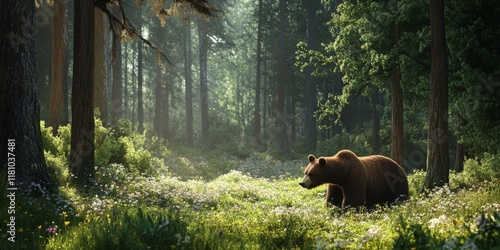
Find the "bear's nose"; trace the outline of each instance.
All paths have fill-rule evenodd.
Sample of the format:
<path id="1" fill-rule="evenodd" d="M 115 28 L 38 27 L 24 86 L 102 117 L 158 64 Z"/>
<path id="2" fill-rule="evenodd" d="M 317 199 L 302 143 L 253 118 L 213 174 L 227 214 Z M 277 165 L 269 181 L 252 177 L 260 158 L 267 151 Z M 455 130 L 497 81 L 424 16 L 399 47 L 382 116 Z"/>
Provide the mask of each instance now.
<path id="1" fill-rule="evenodd" d="M 300 186 L 304 187 L 304 182 L 300 182 L 299 185 L 302 185 Z"/>

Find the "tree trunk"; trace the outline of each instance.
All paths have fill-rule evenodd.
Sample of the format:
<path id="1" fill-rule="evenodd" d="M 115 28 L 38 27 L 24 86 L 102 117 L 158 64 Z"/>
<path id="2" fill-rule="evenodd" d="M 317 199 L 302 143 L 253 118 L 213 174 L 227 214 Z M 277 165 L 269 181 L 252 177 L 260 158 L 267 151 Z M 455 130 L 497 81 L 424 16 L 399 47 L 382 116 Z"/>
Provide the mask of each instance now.
<path id="1" fill-rule="evenodd" d="M 0 86 L 0 173 L 7 172 L 7 179 L 13 183 L 7 183 L 7 188 L 12 188 L 9 192 L 17 190 L 24 191 L 33 183 L 45 186 L 52 183 L 48 173 L 43 150 L 43 145 L 40 127 L 40 107 L 38 101 L 37 70 L 34 30 L 34 24 L 35 2 L 30 0 L 6 0 L 0 2 L 0 23 L 4 26 L 0 38 L 0 69 L 0 78 L 2 82 Z"/>
<path id="2" fill-rule="evenodd" d="M 399 164 L 404 167 L 404 138 L 403 99 L 403 92 L 401 86 L 401 73 L 399 63 L 399 55 L 397 58 L 397 63 L 393 67 L 391 73 L 391 108 L 392 112 L 391 127 L 392 131 L 391 142 L 391 158 Z M 393 24 L 393 42 L 394 46 L 398 46 L 401 35 L 400 31 L 400 27 L 399 23 L 395 22 Z"/>
<path id="3" fill-rule="evenodd" d="M 70 169 L 73 175 L 72 181 L 79 188 L 85 189 L 93 184 L 94 175 L 95 171 L 94 166 L 94 134 L 93 99 L 94 73 L 94 2 L 85 0 L 75 0 L 74 15 L 74 57 L 72 97 L 72 123 L 71 132 Z"/>
<path id="4" fill-rule="evenodd" d="M 94 103 L 95 107 L 99 110 L 100 114 L 100 118 L 105 125 L 106 123 L 106 103 L 107 90 L 106 81 L 105 48 L 105 20 L 103 12 L 100 9 L 96 8 L 94 9 L 95 21 L 95 52 L 94 63 L 95 67 L 94 78 Z"/>
<path id="5" fill-rule="evenodd" d="M 191 65 L 192 61 L 191 44 L 191 22 L 188 20 L 185 30 L 184 56 L 185 90 L 185 98 L 186 120 L 186 140 L 187 138 L 186 144 L 190 147 L 194 146 L 194 140 L 193 118 L 192 95 L 192 74 Z"/>
<path id="6" fill-rule="evenodd" d="M 317 91 L 316 78 L 312 75 L 313 71 L 313 67 L 311 64 L 306 70 L 306 82 L 304 99 L 305 107 L 305 134 L 306 150 L 310 152 L 316 151 L 317 143 L 317 124 L 314 115 L 317 109 Z M 317 31 L 316 13 L 317 7 L 317 0 L 310 0 L 306 2 L 307 8 L 307 32 L 306 36 L 309 50 L 316 50 L 318 46 Z"/>
<path id="7" fill-rule="evenodd" d="M 467 157 L 467 155 L 466 148 L 464 143 L 460 141 L 462 136 L 463 136 L 463 127 L 467 124 L 467 120 L 461 115 L 458 115 L 457 143 L 456 148 L 456 160 L 454 170 L 458 173 L 462 172 L 464 169 L 464 165 L 465 157 Z"/>
<path id="8" fill-rule="evenodd" d="M 161 121 L 162 126 L 161 129 L 161 134 L 164 136 L 162 137 L 168 140 L 169 138 L 170 126 L 169 128 L 170 122 L 169 103 L 170 99 L 169 86 L 169 78 L 168 71 L 164 68 L 160 68 L 160 73 L 165 76 L 164 79 L 164 86 L 161 90 L 164 98 L 162 99 L 161 112 L 162 110 Z M 162 71 L 165 69 L 165 72 Z M 174 100 L 173 97 L 172 100 Z"/>
<path id="9" fill-rule="evenodd" d="M 138 79 L 138 86 L 137 90 L 138 102 L 137 101 L 138 107 L 137 111 L 138 117 L 138 132 L 142 134 L 144 131 L 144 111 L 143 88 L 143 83 L 144 79 L 143 74 L 143 43 L 142 41 L 138 41 L 137 47 L 138 53 L 138 65 L 138 76 L 137 81 Z M 139 34 L 142 34 L 142 10 L 143 9 L 139 8 L 140 13 L 138 16 L 139 21 L 138 24 L 137 30 L 139 31 Z"/>
<path id="10" fill-rule="evenodd" d="M 138 132 L 142 134 L 144 131 L 144 117 L 143 96 L 143 68 L 142 64 L 143 60 L 143 43 L 142 41 L 138 41 L 138 48 L 137 46 L 138 54 L 138 81 L 137 94 L 138 100 L 137 102 L 138 106 L 137 110 L 138 118 Z"/>
<path id="11" fill-rule="evenodd" d="M 254 129 L 253 133 L 254 141 L 254 148 L 258 151 L 263 151 L 265 148 L 262 140 L 261 127 L 261 114 L 260 105 L 261 93 L 260 95 L 261 87 L 261 67 L 262 33 L 263 6 L 262 0 L 259 0 L 258 11 L 257 41 L 256 56 L 256 81 L 255 88 L 254 111 Z"/>
<path id="12" fill-rule="evenodd" d="M 53 30 L 52 31 L 52 62 L 50 104 L 50 125 L 53 129 L 53 134 L 56 135 L 58 131 L 59 126 L 68 124 L 68 67 L 67 44 L 67 5 L 66 0 L 58 0 L 54 2 Z"/>
<path id="13" fill-rule="evenodd" d="M 374 88 L 372 91 L 371 97 L 372 111 L 372 154 L 379 154 L 380 152 L 380 118 L 379 113 L 377 109 L 377 105 L 379 104 L 379 91 Z"/>
<path id="14" fill-rule="evenodd" d="M 199 48 L 199 53 L 200 75 L 200 97 L 201 119 L 201 133 L 203 142 L 208 142 L 209 138 L 209 131 L 208 108 L 208 92 L 207 63 L 208 41 L 206 28 L 207 24 L 206 22 L 201 16 L 198 20 L 198 26 Z"/>
<path id="15" fill-rule="evenodd" d="M 112 99 L 111 110 L 112 108 L 112 124 L 116 125 L 117 121 L 122 117 L 123 108 L 122 101 L 122 58 L 120 38 L 121 33 L 120 24 L 115 24 L 113 35 L 113 70 Z M 113 12 L 116 17 L 121 17 L 121 13 L 118 6 L 113 6 Z"/>
<path id="16" fill-rule="evenodd" d="M 431 68 L 430 91 L 429 120 L 428 142 L 427 155 L 427 169 L 424 188 L 431 189 L 437 186 L 443 186 L 449 182 L 449 159 L 448 136 L 448 64 L 444 18 L 444 0 L 431 0 L 430 8 L 431 48 Z"/>
<path id="17" fill-rule="evenodd" d="M 286 13 L 286 0 L 279 0 L 279 43 L 278 47 L 279 53 L 278 72 L 277 95 L 277 130 L 279 145 L 278 147 L 281 152 L 288 154 L 290 150 L 289 147 L 285 106 L 285 64 L 285 60 L 286 18 L 285 11 Z"/>
<path id="18" fill-rule="evenodd" d="M 163 114 L 162 110 L 163 104 L 162 104 L 164 100 L 162 86 L 162 74 L 161 65 L 157 62 L 156 69 L 156 77 L 155 98 L 155 111 L 154 122 L 153 126 L 154 134 L 158 136 L 159 137 L 163 137 L 162 128 L 163 127 L 162 120 L 162 114 Z"/>
<path id="19" fill-rule="evenodd" d="M 131 45 L 130 43 L 128 44 L 124 44 L 124 55 L 125 53 L 124 61 L 125 67 L 124 71 L 123 92 L 123 115 L 126 119 L 130 119 L 129 112 L 129 74 L 128 70 L 129 60 L 129 53 Z"/>

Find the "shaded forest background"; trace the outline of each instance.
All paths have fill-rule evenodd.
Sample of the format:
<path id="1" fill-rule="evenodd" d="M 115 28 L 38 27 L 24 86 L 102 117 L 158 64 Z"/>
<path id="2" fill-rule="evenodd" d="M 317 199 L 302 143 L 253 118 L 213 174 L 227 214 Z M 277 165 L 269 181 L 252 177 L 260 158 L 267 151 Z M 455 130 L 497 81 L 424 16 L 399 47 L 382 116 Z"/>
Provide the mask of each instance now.
<path id="1" fill-rule="evenodd" d="M 428 1 L 266 1 L 238 1 L 234 3 L 219 0 L 208 2 L 215 8 L 210 15 L 196 15 L 187 7 L 164 9 L 148 2 L 139 5 L 132 1 L 122 1 L 121 8 L 112 4 L 94 10 L 94 60 L 83 64 L 93 64 L 93 101 L 94 115 L 101 118 L 105 127 L 113 127 L 125 122 L 148 137 L 157 137 L 170 149 L 197 148 L 207 151 L 216 150 L 245 158 L 256 151 L 295 157 L 307 154 L 332 155 L 340 149 L 349 148 L 359 155 L 376 154 L 390 155 L 408 170 L 426 168 L 428 157 L 429 110 L 431 97 L 431 38 L 430 7 Z M 448 0 L 443 7 L 447 66 L 445 88 L 448 92 L 446 113 L 436 113 L 446 124 L 446 129 L 436 128 L 439 143 L 445 141 L 449 168 L 461 171 L 464 157 L 481 157 L 486 153 L 497 154 L 500 137 L 500 98 L 499 21 L 500 5 L 495 1 L 469 1 Z M 74 59 L 74 14 L 81 8 L 70 1 L 54 1 L 54 8 L 43 2 L 34 13 L 34 31 L 36 38 L 38 88 L 41 120 L 47 121 L 54 129 L 71 121 L 71 101 L 79 92 L 72 92 Z"/>

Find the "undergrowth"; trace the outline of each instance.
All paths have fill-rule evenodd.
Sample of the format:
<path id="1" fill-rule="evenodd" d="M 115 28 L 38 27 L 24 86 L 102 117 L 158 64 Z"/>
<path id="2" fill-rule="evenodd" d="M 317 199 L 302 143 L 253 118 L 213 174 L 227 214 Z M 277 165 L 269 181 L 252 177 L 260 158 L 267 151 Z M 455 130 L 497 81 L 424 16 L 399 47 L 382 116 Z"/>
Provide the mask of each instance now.
<path id="1" fill-rule="evenodd" d="M 7 241 L 6 226 L 1 228 L 0 249 L 465 249 L 498 249 L 500 245 L 500 176 L 498 156 L 486 155 L 480 159 L 466 160 L 464 172 L 450 174 L 451 185 L 436 189 L 426 195 L 417 193 L 426 174 L 418 171 L 409 176 L 411 199 L 399 206 L 379 207 L 373 211 L 347 212 L 342 214 L 336 209 L 326 209 L 324 199 L 326 187 L 308 190 L 298 186 L 306 161 L 282 161 L 265 154 L 253 154 L 243 159 L 229 154 L 217 154 L 191 157 L 174 154 L 166 149 L 163 142 L 154 141 L 132 131 L 123 123 L 120 127 L 108 130 L 99 126 L 96 135 L 97 152 L 96 185 L 89 193 L 78 193 L 68 184 L 67 157 L 67 127 L 60 128 L 58 136 L 52 136 L 50 129 L 44 128 L 43 132 L 46 143 L 46 155 L 50 173 L 58 187 L 50 191 L 33 185 L 30 196 L 17 196 L 16 216 L 17 235 L 15 244 Z"/>

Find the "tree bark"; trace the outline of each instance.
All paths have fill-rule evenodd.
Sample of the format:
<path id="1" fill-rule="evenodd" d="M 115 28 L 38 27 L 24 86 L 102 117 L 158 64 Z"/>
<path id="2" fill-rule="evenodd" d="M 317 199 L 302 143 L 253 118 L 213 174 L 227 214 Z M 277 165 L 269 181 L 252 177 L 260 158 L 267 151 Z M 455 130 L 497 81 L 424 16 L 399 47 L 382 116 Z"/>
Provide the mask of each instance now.
<path id="1" fill-rule="evenodd" d="M 94 162 L 94 126 L 95 128 L 93 113 L 94 63 L 94 2 L 85 0 L 75 0 L 74 17 L 74 57 L 72 99 L 72 123 L 71 132 L 70 169 L 73 175 L 72 181 L 79 189 L 85 189 L 92 185 L 95 173 Z"/>
<path id="2" fill-rule="evenodd" d="M 404 138 L 403 99 L 403 93 L 401 85 L 401 73 L 399 63 L 399 54 L 397 58 L 397 63 L 393 67 L 391 73 L 391 108 L 392 112 L 391 125 L 392 134 L 391 139 L 391 158 L 399 164 L 404 167 Z M 400 31 L 400 27 L 399 23 L 395 22 L 393 24 L 393 42 L 394 46 L 398 46 L 401 35 Z"/>
<path id="3" fill-rule="evenodd" d="M 194 146 L 194 140 L 193 118 L 192 95 L 192 71 L 191 66 L 192 62 L 191 43 L 191 21 L 188 21 L 185 28 L 184 58 L 185 88 L 185 98 L 186 120 L 186 140 L 187 138 L 186 144 L 190 147 Z"/>
<path id="4" fill-rule="evenodd" d="M 449 159 L 448 136 L 448 62 L 446 42 L 444 16 L 444 0 L 431 0 L 430 7 L 431 48 L 431 67 L 429 117 L 428 145 L 427 152 L 427 169 L 424 188 L 431 189 L 437 186 L 443 186 L 449 182 Z"/>
<path id="5" fill-rule="evenodd" d="M 286 0 L 279 0 L 279 42 L 278 47 L 279 53 L 278 72 L 277 95 L 277 131 L 279 144 L 278 147 L 280 151 L 286 154 L 290 153 L 287 130 L 287 123 L 286 119 L 285 100 L 285 60 L 286 18 L 285 11 L 286 13 Z"/>
<path id="6" fill-rule="evenodd" d="M 6 172 L 13 185 L 9 182 L 7 187 L 25 191 L 33 183 L 45 186 L 52 184 L 51 178 L 48 173 L 44 155 L 42 137 L 40 127 L 40 107 L 38 101 L 37 70 L 34 29 L 35 2 L 30 0 L 6 0 L 0 2 L 0 22 L 4 27 L 0 36 L 0 69 L 0 78 L 2 82 L 0 89 L 0 174 Z"/>
<path id="7" fill-rule="evenodd" d="M 200 75 L 200 97 L 201 119 L 201 132 L 203 142 L 208 142 L 209 138 L 209 131 L 208 108 L 208 94 L 207 61 L 208 44 L 207 31 L 207 23 L 201 16 L 198 20 L 198 26 L 199 48 L 199 53 Z"/>
<path id="8" fill-rule="evenodd" d="M 57 134 L 59 126 L 68 124 L 68 73 L 67 38 L 67 5 L 66 0 L 56 0 L 54 3 L 53 30 L 52 31 L 52 63 L 51 82 L 50 105 L 50 118 L 49 116 L 50 125 L 53 129 L 53 135 Z"/>

